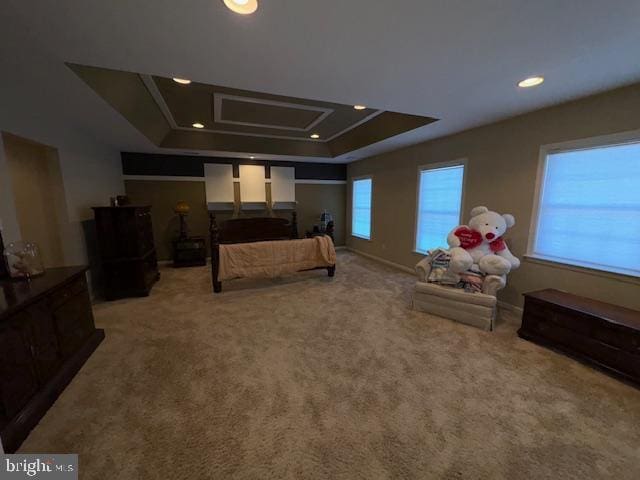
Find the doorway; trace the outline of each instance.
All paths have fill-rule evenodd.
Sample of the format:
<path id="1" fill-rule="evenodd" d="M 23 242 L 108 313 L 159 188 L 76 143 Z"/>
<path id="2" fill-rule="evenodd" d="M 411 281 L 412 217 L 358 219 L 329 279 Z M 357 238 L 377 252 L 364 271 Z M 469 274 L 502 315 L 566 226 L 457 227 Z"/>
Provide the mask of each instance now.
<path id="1" fill-rule="evenodd" d="M 21 240 L 34 242 L 38 245 L 46 268 L 58 267 L 64 265 L 64 253 L 60 230 L 61 220 L 66 219 L 66 203 L 58 153 L 56 149 L 3 131 L 2 136 L 8 170 L 10 177 Z"/>

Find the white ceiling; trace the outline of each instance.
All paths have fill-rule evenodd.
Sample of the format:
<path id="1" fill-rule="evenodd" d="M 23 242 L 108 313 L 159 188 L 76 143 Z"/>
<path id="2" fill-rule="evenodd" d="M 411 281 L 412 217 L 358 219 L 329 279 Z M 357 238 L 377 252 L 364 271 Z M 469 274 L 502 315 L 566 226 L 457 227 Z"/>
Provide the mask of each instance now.
<path id="1" fill-rule="evenodd" d="M 578 97 L 639 81 L 640 0 L 320 0 L 261 0 L 257 14 L 246 17 L 230 13 L 220 0 L 58 0 L 54 1 L 2 0 L 0 15 L 0 61 L 4 72 L 0 81 L 0 95 L 24 95 L 27 89 L 34 90 L 41 110 L 58 112 L 91 136 L 98 136 L 120 150 L 151 151 L 158 150 L 66 68 L 63 61 L 165 76 L 181 76 L 205 83 L 348 104 L 362 103 L 375 108 L 442 118 L 439 122 L 336 159 L 357 158 L 469 128 Z M 518 80 L 536 73 L 548 79 L 541 87 L 525 90 L 515 87 Z"/>

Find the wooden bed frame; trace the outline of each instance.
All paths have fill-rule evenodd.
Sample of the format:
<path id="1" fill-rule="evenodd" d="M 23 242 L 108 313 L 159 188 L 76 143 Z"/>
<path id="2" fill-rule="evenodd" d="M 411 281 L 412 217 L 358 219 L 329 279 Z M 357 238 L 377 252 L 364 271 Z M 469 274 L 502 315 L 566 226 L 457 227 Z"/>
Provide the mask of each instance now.
<path id="1" fill-rule="evenodd" d="M 242 218 L 229 219 L 218 225 L 214 212 L 209 214 L 210 222 L 211 267 L 213 291 L 219 294 L 222 290 L 222 282 L 218 281 L 219 265 L 219 248 L 221 244 L 253 243 L 251 242 L 286 240 L 298 239 L 297 213 L 293 211 L 291 221 L 283 218 L 264 217 Z M 327 269 L 329 277 L 333 277 L 335 273 L 335 265 L 327 267 L 318 267 L 314 269 Z M 333 239 L 334 223 L 329 222 L 325 233 Z"/>

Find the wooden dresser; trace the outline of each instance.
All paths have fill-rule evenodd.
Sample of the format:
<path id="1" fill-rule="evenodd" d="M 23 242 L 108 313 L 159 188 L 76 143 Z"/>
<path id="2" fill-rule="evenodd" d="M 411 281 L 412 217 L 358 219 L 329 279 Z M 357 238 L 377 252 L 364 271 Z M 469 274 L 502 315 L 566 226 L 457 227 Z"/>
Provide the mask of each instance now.
<path id="1" fill-rule="evenodd" d="M 5 451 L 10 453 L 16 450 L 104 338 L 104 331 L 95 328 L 93 314 L 85 276 L 86 267 L 67 267 L 47 270 L 43 276 L 34 278 L 30 282 L 5 280 L 0 282 L 0 434 Z"/>
<path id="2" fill-rule="evenodd" d="M 121 206 L 119 207 L 94 207 L 97 235 L 104 274 L 105 296 L 107 300 L 112 300 L 127 297 L 147 296 L 150 292 L 153 285 L 159 278 L 156 252 L 153 235 L 150 206 Z"/>
<path id="3" fill-rule="evenodd" d="M 548 289 L 525 294 L 525 304 L 522 325 L 518 333 L 521 337 L 537 343 L 563 352 L 577 359 L 640 385 L 640 312 L 552 289 Z"/>

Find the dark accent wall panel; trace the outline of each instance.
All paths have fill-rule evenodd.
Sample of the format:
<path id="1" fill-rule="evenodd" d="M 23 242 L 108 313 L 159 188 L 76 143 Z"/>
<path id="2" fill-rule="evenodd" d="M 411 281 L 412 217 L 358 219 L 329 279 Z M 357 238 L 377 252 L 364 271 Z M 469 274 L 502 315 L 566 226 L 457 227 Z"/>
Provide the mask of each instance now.
<path id="1" fill-rule="evenodd" d="M 300 162 L 295 164 L 295 179 L 330 180 L 346 180 L 346 164 L 330 164 L 304 163 Z M 290 166 L 285 162 L 273 162 L 271 166 Z"/>
<path id="2" fill-rule="evenodd" d="M 168 176 L 181 176 L 204 177 L 204 163 L 212 163 L 233 164 L 234 176 L 239 176 L 239 165 L 265 165 L 267 178 L 270 178 L 270 166 L 276 166 L 295 167 L 295 179 L 316 180 L 346 180 L 346 173 L 347 169 L 345 164 L 315 163 L 259 160 L 196 156 L 121 152 L 123 175 Z"/>
<path id="3" fill-rule="evenodd" d="M 203 159 L 196 156 L 161 155 L 123 152 L 121 154 L 123 170 L 123 175 L 146 175 L 169 176 L 187 176 L 200 177 L 204 176 Z"/>

